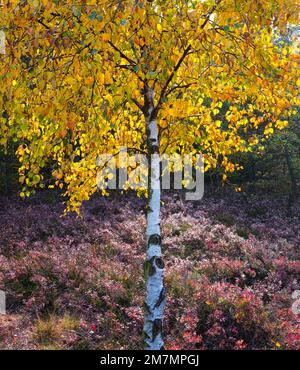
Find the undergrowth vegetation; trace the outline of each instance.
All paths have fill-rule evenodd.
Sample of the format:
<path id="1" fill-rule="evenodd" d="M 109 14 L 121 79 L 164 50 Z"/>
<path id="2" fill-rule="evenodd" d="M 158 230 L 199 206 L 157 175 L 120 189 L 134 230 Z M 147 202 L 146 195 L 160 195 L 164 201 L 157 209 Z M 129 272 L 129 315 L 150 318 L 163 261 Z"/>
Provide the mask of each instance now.
<path id="1" fill-rule="evenodd" d="M 82 219 L 71 215 L 62 218 L 63 204 L 43 197 L 22 202 L 9 198 L 2 198 L 0 212 L 0 289 L 7 292 L 7 315 L 0 316 L 0 348 L 44 349 L 142 349 L 143 296 L 144 286 L 142 274 L 145 249 L 144 234 L 145 224 L 143 200 L 132 197 L 106 199 L 97 197 L 83 207 Z M 229 193 L 225 195 L 209 194 L 200 202 L 183 202 L 175 196 L 165 195 L 162 219 L 168 298 L 165 320 L 166 349 L 300 349 L 300 319 L 292 311 L 292 293 L 298 289 L 300 272 L 299 249 L 300 243 L 299 216 L 286 215 L 284 201 L 255 198 L 247 202 L 241 194 Z"/>

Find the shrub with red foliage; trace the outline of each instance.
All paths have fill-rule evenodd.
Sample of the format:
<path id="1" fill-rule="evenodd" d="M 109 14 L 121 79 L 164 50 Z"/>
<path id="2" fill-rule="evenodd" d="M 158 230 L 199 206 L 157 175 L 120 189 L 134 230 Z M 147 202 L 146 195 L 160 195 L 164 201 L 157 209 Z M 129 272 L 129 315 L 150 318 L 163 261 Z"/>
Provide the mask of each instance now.
<path id="1" fill-rule="evenodd" d="M 42 348 L 34 335 L 38 319 L 61 318 L 67 314 L 77 318 L 80 324 L 70 332 L 61 334 L 55 339 L 48 339 L 54 348 L 101 349 L 134 349 L 142 347 L 143 304 L 144 286 L 142 269 L 145 253 L 144 233 L 145 229 L 144 201 L 131 196 L 123 197 L 116 196 L 109 199 L 97 198 L 84 205 L 82 219 L 71 215 L 60 217 L 63 210 L 62 204 L 37 198 L 24 202 L 13 199 L 1 199 L 0 216 L 0 288 L 7 293 L 7 315 L 0 318 L 0 332 L 13 332 L 17 335 L 0 335 L 0 348 Z M 168 299 L 165 318 L 166 348 L 175 349 L 252 349 L 275 348 L 300 349 L 300 318 L 292 312 L 292 293 L 299 288 L 300 265 L 299 258 L 300 233 L 299 218 L 286 215 L 280 201 L 258 200 L 249 204 L 238 194 L 207 195 L 201 202 L 182 202 L 176 196 L 166 195 L 162 218 Z"/>

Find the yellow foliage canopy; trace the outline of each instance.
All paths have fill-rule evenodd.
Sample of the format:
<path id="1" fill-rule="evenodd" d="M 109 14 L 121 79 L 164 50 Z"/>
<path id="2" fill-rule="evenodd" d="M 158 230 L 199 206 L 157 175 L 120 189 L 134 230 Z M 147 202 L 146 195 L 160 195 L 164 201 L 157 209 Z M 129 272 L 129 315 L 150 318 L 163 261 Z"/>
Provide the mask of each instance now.
<path id="1" fill-rule="evenodd" d="M 206 160 L 206 169 L 220 162 L 229 173 L 235 168 L 227 159 L 231 153 L 248 150 L 249 146 L 257 144 L 257 133 L 271 134 L 276 126 L 280 129 L 286 126 L 286 119 L 299 103 L 299 72 L 298 59 L 292 46 L 278 42 L 280 34 L 284 33 L 289 24 L 298 24 L 299 0 L 152 0 L 121 1 L 115 0 L 89 1 L 31 1 L 3 0 L 1 10 L 0 29 L 4 30 L 6 38 L 6 53 L 0 56 L 0 144 L 4 145 L 12 138 L 21 144 L 17 152 L 21 163 L 20 180 L 26 186 L 36 186 L 43 180 L 39 170 L 50 160 L 56 163 L 54 174 L 58 186 L 65 184 L 71 207 L 75 209 L 96 190 L 96 157 L 103 153 L 116 153 L 120 146 L 126 146 L 132 150 L 142 152 L 147 149 L 146 130 L 144 119 L 144 94 L 146 85 L 155 91 L 155 112 L 158 119 L 161 153 L 204 153 Z M 248 141 L 245 134 L 250 128 L 253 134 Z"/>

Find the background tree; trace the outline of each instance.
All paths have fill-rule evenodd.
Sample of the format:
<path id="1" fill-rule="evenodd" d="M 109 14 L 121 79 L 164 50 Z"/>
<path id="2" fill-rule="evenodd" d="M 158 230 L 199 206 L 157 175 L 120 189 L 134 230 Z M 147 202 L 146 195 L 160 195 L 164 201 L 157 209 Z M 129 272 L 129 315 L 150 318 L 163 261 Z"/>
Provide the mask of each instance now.
<path id="1" fill-rule="evenodd" d="M 20 181 L 24 186 L 21 196 L 30 195 L 30 187 L 44 186 L 42 169 L 51 161 L 56 185 L 63 189 L 68 199 L 67 210 L 79 211 L 80 205 L 97 190 L 96 181 L 97 171 L 96 158 L 103 153 L 117 154 L 121 145 L 134 151 L 147 153 L 151 161 L 148 195 L 146 283 L 145 320 L 144 330 L 146 348 L 158 349 L 163 347 L 162 325 L 165 296 L 163 285 L 164 264 L 161 257 L 160 215 L 160 154 L 204 153 L 206 170 L 219 165 L 227 172 L 232 172 L 239 166 L 230 161 L 229 155 L 236 152 L 244 152 L 257 143 L 255 131 L 262 127 L 265 135 L 270 135 L 275 127 L 284 128 L 294 105 L 300 105 L 297 95 L 299 76 L 297 61 L 290 46 L 279 47 L 274 44 L 275 33 L 284 32 L 287 22 L 298 22 L 299 1 L 290 0 L 274 1 L 214 0 L 200 1 L 174 0 L 132 1 L 111 0 L 101 1 L 13 1 L 3 1 L 0 26 L 6 33 L 6 54 L 1 56 L 1 100 L 0 143 L 5 146 L 11 137 L 20 144 L 18 150 Z M 229 104 L 223 124 L 218 116 L 225 100 Z M 244 134 L 250 127 L 255 133 L 247 140 Z"/>

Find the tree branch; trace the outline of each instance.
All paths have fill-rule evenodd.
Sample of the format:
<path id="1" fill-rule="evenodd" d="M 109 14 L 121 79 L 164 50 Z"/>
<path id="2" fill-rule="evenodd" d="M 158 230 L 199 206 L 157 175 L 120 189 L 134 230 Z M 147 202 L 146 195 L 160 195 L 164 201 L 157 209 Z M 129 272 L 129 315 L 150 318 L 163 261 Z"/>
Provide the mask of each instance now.
<path id="1" fill-rule="evenodd" d="M 131 98 L 132 102 L 144 113 L 144 108 L 135 98 Z"/>
<path id="2" fill-rule="evenodd" d="M 40 24 L 48 30 L 51 30 L 51 28 L 47 25 L 44 23 L 42 19 L 38 19 L 38 23 Z"/>
<path id="3" fill-rule="evenodd" d="M 177 85 L 168 90 L 165 95 L 166 96 L 170 95 L 171 93 L 177 89 L 182 89 L 190 87 L 192 85 L 196 84 L 196 82 L 191 82 L 193 83 L 189 83 L 184 85 Z"/>
<path id="4" fill-rule="evenodd" d="M 174 76 L 178 70 L 191 49 L 191 45 L 188 45 L 186 49 L 184 51 L 181 57 L 174 68 L 174 69 L 167 80 L 161 92 L 161 94 L 158 102 L 156 107 L 155 108 L 155 116 L 157 113 L 158 109 L 159 109 L 163 99 L 164 98 L 167 91 L 168 87 L 172 80 Z"/>
<path id="5" fill-rule="evenodd" d="M 209 22 L 209 20 L 211 16 L 214 12 L 218 6 L 221 2 L 223 0 L 217 0 L 215 4 L 209 13 L 208 13 L 204 22 L 201 26 L 202 31 L 203 30 L 208 22 Z"/>
<path id="6" fill-rule="evenodd" d="M 113 47 L 114 51 L 115 49 L 118 53 L 119 51 L 120 56 L 132 65 L 135 66 L 136 64 L 132 59 L 126 56 L 126 54 L 125 54 L 110 41 L 107 42 Z"/>

